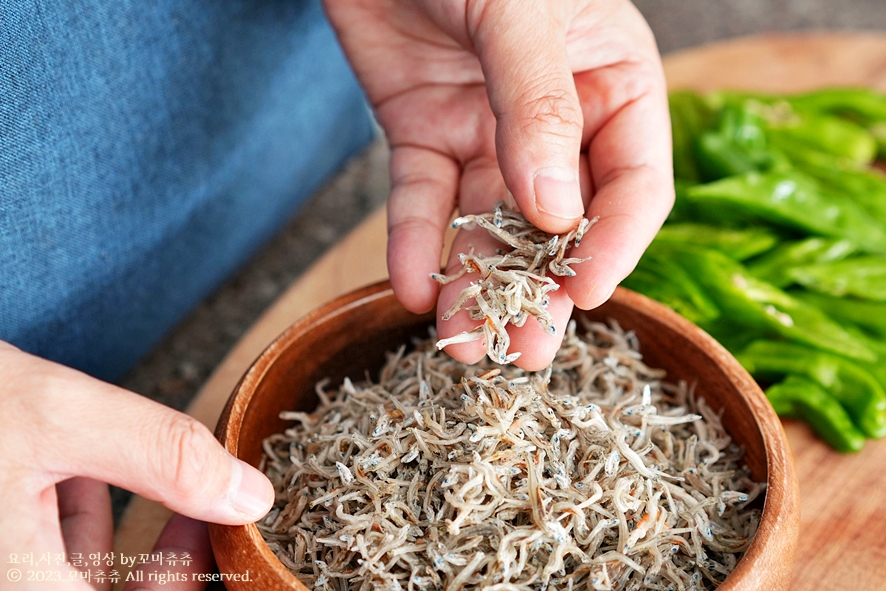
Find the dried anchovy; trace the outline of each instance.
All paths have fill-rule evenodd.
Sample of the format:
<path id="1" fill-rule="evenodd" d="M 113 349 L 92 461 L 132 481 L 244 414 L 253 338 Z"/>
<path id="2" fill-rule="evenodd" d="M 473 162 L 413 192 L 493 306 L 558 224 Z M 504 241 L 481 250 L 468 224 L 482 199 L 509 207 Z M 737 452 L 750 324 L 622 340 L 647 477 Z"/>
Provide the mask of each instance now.
<path id="1" fill-rule="evenodd" d="M 511 249 L 486 257 L 475 255 L 472 251 L 458 255 L 463 267 L 453 275 L 432 274 L 433 278 L 442 284 L 446 284 L 468 273 L 477 273 L 480 277 L 461 292 L 455 304 L 443 314 L 442 319 L 447 320 L 460 310 L 466 309 L 471 319 L 484 321 L 474 329 L 437 342 L 437 347 L 441 349 L 452 344 L 484 339 L 488 358 L 498 363 L 507 364 L 519 358 L 520 352 L 508 354 L 510 339 L 505 327 L 509 324 L 521 327 L 529 316 L 535 317 L 544 330 L 551 334 L 557 333 L 553 319 L 546 309 L 548 302 L 547 293 L 560 287 L 547 273 L 559 276 L 573 276 L 577 273 L 569 265 L 584 262 L 589 258 L 565 258 L 569 245 L 579 245 L 584 234 L 597 219 L 584 219 L 568 233 L 557 235 L 548 234 L 532 226 L 520 212 L 504 209 L 504 202 L 499 202 L 491 213 L 462 216 L 453 221 L 453 227 L 471 229 L 479 225 Z"/>
<path id="2" fill-rule="evenodd" d="M 642 362 L 635 336 L 614 324 L 587 323 L 581 335 L 572 321 L 553 365 L 536 374 L 488 362 L 469 367 L 436 350 L 432 338 L 391 354 L 377 382 L 356 384 L 346 379 L 336 391 L 318 383 L 319 408 L 313 413 L 285 412 L 280 416 L 296 424 L 265 441 L 263 467 L 276 487 L 276 505 L 258 525 L 271 550 L 305 585 L 319 591 L 460 590 L 662 590 L 713 589 L 723 582 L 753 538 L 761 513 L 749 504 L 765 490 L 737 463 L 742 453 L 725 432 L 718 415 L 686 386 L 663 383 L 663 371 L 649 368 Z"/>

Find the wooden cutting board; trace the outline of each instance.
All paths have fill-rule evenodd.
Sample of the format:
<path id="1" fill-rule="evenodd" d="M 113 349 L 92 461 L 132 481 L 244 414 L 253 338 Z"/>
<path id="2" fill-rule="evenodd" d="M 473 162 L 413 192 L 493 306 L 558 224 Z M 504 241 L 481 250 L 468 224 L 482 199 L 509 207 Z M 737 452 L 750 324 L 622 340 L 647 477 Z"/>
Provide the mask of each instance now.
<path id="1" fill-rule="evenodd" d="M 785 427 L 794 453 L 801 491 L 801 531 L 792 589 L 796 591 L 828 590 L 849 591 L 886 589 L 886 441 L 871 442 L 857 455 L 839 455 L 813 437 L 803 424 L 787 421 Z M 815 33 L 744 38 L 683 51 L 665 57 L 665 67 L 670 89 L 710 90 L 724 88 L 780 92 L 798 91 L 828 85 L 866 85 L 886 91 L 886 34 Z M 378 211 L 331 250 L 273 304 L 236 345 L 196 396 L 188 412 L 213 429 L 226 399 L 251 362 L 272 339 L 301 315 L 342 293 L 386 277 L 384 211 Z M 136 496 L 126 512 L 117 533 L 115 550 L 128 557 L 149 551 L 170 513 L 164 508 Z"/>

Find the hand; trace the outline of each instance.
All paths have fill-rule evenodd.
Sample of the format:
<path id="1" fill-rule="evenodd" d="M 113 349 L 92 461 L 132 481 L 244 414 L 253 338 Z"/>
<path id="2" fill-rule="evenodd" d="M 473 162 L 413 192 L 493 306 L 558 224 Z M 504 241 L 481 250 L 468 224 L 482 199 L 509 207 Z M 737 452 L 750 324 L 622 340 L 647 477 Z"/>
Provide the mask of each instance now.
<path id="1" fill-rule="evenodd" d="M 0 392 L 0 532 L 0 556 L 5 564 L 11 554 L 58 555 L 111 553 L 113 529 L 107 484 L 112 483 L 164 504 L 170 509 L 199 520 L 234 525 L 256 521 L 270 509 L 274 494 L 272 485 L 262 473 L 229 455 L 202 424 L 169 408 L 76 371 L 27 354 L 0 341 L 0 375 L 4 384 Z M 180 516 L 172 519 L 158 542 L 157 550 L 188 551 L 195 560 L 185 572 L 208 572 L 213 563 L 204 524 Z M 53 565 L 39 570 L 53 571 L 62 580 L 48 584 L 54 589 L 71 590 L 110 589 L 110 582 L 91 586 L 77 577 L 77 570 Z M 205 583 L 194 582 L 160 585 L 145 581 L 139 588 L 188 590 L 205 587 Z M 22 579 L 14 589 L 46 589 L 47 582 Z"/>
<path id="2" fill-rule="evenodd" d="M 392 191 L 388 206 L 388 264 L 395 293 L 407 308 L 416 312 L 430 310 L 438 296 L 437 285 L 428 276 L 440 266 L 443 232 L 456 206 L 463 213 L 488 213 L 497 201 L 510 196 L 531 223 L 555 234 L 572 228 L 581 216 L 601 218 L 572 255 L 593 259 L 575 267 L 578 276 L 565 280 L 549 306 L 559 331 L 557 339 L 543 333 L 534 321 L 511 331 L 513 351 L 523 352 L 516 364 L 527 369 L 541 369 L 552 360 L 574 304 L 587 309 L 603 303 L 635 265 L 674 203 L 666 87 L 654 39 L 640 13 L 626 0 L 326 0 L 326 9 L 391 145 Z M 458 267 L 456 255 L 472 246 L 481 253 L 499 246 L 481 233 L 460 233 L 455 240 L 447 272 Z M 461 361 L 476 362 L 484 354 L 481 342 L 448 346 L 447 351 Z M 475 325 L 461 312 L 448 322 L 437 321 L 440 338 L 451 336 Z M 440 290 L 438 312 L 449 308 L 471 275 Z"/>

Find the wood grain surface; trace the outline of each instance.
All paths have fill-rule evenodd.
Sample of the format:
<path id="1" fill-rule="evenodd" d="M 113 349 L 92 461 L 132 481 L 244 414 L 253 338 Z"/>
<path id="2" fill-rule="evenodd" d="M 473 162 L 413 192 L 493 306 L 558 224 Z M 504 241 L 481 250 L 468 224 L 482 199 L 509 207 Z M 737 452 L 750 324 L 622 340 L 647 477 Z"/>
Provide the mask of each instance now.
<path id="1" fill-rule="evenodd" d="M 801 497 L 801 529 L 791 590 L 798 591 L 827 590 L 835 591 L 886 590 L 886 441 L 868 442 L 861 454 L 839 455 L 813 437 L 805 425 L 787 420 L 785 426 L 796 461 Z M 809 33 L 745 38 L 679 52 L 665 57 L 665 67 L 670 89 L 689 88 L 708 90 L 722 88 L 785 92 L 835 85 L 864 85 L 886 91 L 886 34 Z M 188 412 L 212 428 L 238 379 L 268 343 L 301 315 L 338 295 L 385 277 L 385 213 L 378 211 L 325 256 L 271 306 L 226 357 L 196 397 Z M 163 508 L 136 496 L 126 512 L 117 533 L 115 551 L 130 556 L 149 551 L 170 513 Z"/>

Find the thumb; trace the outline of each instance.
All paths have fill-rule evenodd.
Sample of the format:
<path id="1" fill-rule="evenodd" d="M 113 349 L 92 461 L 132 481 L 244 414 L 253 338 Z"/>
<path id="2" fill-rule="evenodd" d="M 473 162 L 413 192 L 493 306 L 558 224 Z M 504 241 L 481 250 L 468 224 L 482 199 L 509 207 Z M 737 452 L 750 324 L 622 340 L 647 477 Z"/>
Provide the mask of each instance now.
<path id="1" fill-rule="evenodd" d="M 15 414 L 31 423 L 29 431 L 42 434 L 41 445 L 22 449 L 22 456 L 30 456 L 32 467 L 54 474 L 60 480 L 74 476 L 83 476 L 116 485 L 163 504 L 174 511 L 199 520 L 231 525 L 244 524 L 258 520 L 270 510 L 274 497 L 273 486 L 262 473 L 228 453 L 203 424 L 188 416 L 146 398 L 100 381 L 72 369 L 19 352 L 7 352 L 18 358 L 3 364 L 5 355 L 0 356 L 0 368 L 8 385 L 26 395 L 16 397 L 23 409 Z M 38 382 L 28 378 L 37 375 Z"/>
<path id="2" fill-rule="evenodd" d="M 485 75 L 490 104 L 496 119 L 496 149 L 504 180 L 524 215 L 539 228 L 552 233 L 560 233 L 571 229 L 584 213 L 579 182 L 579 156 L 583 125 L 582 113 L 566 49 L 566 35 L 568 23 L 567 2 L 540 2 L 536 0 L 510 0 L 506 2 L 488 3 L 476 18 L 472 38 Z"/>

